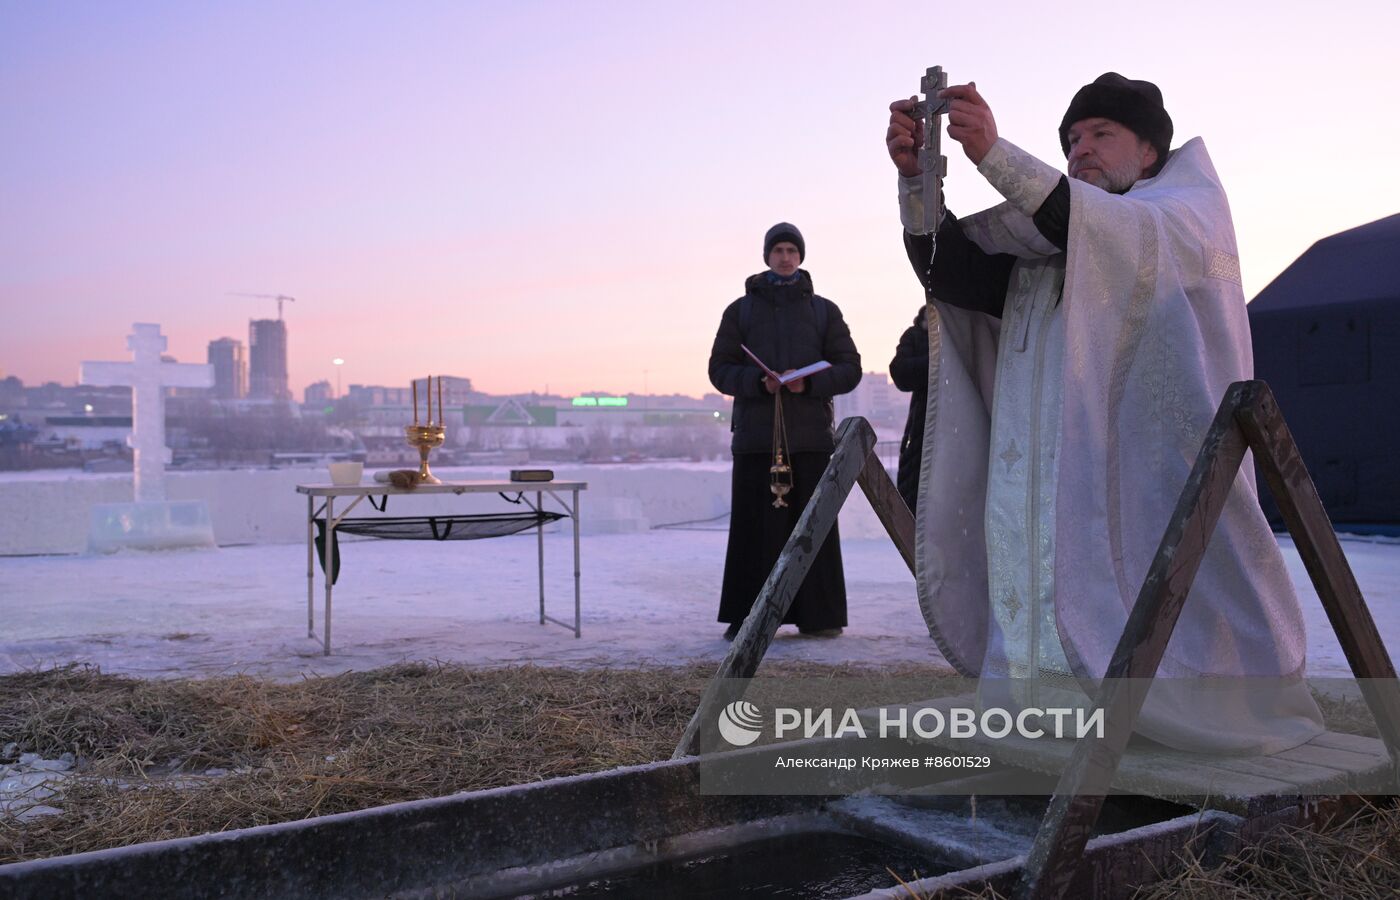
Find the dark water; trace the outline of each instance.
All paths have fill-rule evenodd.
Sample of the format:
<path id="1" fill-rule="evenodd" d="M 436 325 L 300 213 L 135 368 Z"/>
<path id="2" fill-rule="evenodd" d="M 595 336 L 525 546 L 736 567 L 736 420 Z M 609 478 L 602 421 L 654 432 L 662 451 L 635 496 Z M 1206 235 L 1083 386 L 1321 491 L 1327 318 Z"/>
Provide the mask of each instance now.
<path id="1" fill-rule="evenodd" d="M 675 900 L 723 900 L 738 898 L 842 898 L 898 883 L 886 870 L 887 866 L 906 881 L 950 871 L 916 853 L 863 838 L 835 833 L 809 833 L 757 841 L 716 853 L 690 859 L 659 863 L 640 869 L 564 887 L 531 896 L 577 900 L 671 897 Z"/>

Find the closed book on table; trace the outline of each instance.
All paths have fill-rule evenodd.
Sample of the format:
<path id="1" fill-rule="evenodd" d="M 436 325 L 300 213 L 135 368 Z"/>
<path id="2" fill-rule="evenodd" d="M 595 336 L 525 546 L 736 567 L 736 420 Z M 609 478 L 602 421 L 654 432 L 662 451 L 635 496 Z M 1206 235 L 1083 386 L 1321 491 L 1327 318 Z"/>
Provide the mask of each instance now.
<path id="1" fill-rule="evenodd" d="M 547 482 L 553 480 L 554 474 L 552 470 L 544 469 L 518 469 L 510 471 L 510 480 L 514 482 Z"/>

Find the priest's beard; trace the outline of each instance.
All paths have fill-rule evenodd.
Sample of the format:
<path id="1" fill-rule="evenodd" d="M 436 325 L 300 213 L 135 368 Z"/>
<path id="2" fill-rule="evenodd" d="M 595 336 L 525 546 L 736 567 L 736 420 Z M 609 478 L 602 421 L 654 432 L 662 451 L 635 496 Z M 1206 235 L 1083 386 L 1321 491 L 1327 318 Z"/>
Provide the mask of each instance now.
<path id="1" fill-rule="evenodd" d="M 1073 176 L 1113 194 L 1124 194 L 1141 178 L 1142 171 L 1141 166 L 1131 160 L 1127 160 L 1114 168 L 1097 168 L 1083 175 Z"/>

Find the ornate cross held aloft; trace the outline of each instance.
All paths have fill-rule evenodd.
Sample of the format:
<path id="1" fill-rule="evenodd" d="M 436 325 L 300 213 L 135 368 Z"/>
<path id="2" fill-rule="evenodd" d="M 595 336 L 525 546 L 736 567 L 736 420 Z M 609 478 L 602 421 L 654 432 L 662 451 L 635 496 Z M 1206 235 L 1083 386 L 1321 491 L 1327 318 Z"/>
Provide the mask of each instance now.
<path id="1" fill-rule="evenodd" d="M 928 69 L 921 80 L 920 91 L 926 96 L 914 106 L 913 115 L 923 123 L 924 142 L 919 151 L 919 163 L 922 173 L 923 233 L 935 235 L 942 216 L 942 202 L 941 183 L 947 172 L 947 158 L 941 154 L 941 118 L 948 110 L 949 102 L 938 97 L 939 92 L 947 87 L 947 76 L 939 65 Z"/>

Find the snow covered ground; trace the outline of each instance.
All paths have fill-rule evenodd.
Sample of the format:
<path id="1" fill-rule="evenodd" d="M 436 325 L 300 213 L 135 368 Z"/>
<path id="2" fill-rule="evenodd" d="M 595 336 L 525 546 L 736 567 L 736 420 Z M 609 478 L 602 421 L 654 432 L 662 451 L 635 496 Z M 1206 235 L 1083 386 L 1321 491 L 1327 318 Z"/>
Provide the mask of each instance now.
<path id="1" fill-rule="evenodd" d="M 342 544 L 343 570 L 335 592 L 332 657 L 322 657 L 320 639 L 306 637 L 306 554 L 304 544 L 285 543 L 146 554 L 23 557 L 0 560 L 0 672 L 77 661 L 96 663 L 104 670 L 153 678 L 243 672 L 280 678 L 374 668 L 402 660 L 438 660 L 468 664 L 625 665 L 721 659 L 727 648 L 715 619 L 725 542 L 725 531 L 650 530 L 629 534 L 594 534 L 582 539 L 582 639 L 558 625 L 538 625 L 535 542 L 532 535 L 443 544 L 362 540 Z M 843 540 L 851 626 L 837 639 L 801 639 L 791 627 L 782 628 L 768 658 L 879 663 L 937 661 L 939 657 L 919 614 L 912 578 L 887 538 Z M 1400 652 L 1400 544 L 1348 539 L 1343 545 L 1391 653 Z M 1309 674 L 1344 677 L 1349 671 L 1292 544 L 1281 540 L 1309 622 Z M 571 533 L 562 527 L 546 537 L 546 586 L 551 616 L 572 618 Z M 319 636 L 323 597 L 318 574 L 315 610 Z"/>
<path id="2" fill-rule="evenodd" d="M 221 549 L 89 556 L 73 555 L 84 547 L 91 504 L 130 499 L 131 476 L 9 472 L 0 485 L 0 672 L 77 661 L 96 663 L 106 671 L 154 677 L 244 672 L 280 678 L 374 668 L 410 658 L 475 664 L 618 665 L 721 659 L 728 648 L 715 621 L 725 544 L 730 467 L 714 462 L 562 467 L 557 476 L 590 483 L 581 499 L 583 638 L 556 625 L 539 625 L 534 535 L 445 543 L 345 539 L 333 614 L 333 656 L 323 658 L 319 638 L 306 637 L 305 499 L 293 491 L 296 483 L 325 482 L 324 470 L 255 470 L 169 473 L 171 499 L 205 499 L 209 505 Z M 919 613 L 911 576 L 858 490 L 840 514 L 851 623 L 842 637 L 830 640 L 799 638 L 791 627 L 782 629 L 769 658 L 878 663 L 938 661 L 939 656 Z M 1400 654 L 1400 543 L 1348 538 L 1343 545 L 1391 652 Z M 1290 540 L 1281 542 L 1309 622 L 1309 674 L 1344 677 L 1350 672 Z M 546 588 L 551 616 L 572 621 L 571 531 L 564 522 L 546 536 Z M 465 511 L 450 497 L 395 498 L 389 515 Z M 504 477 L 503 469 L 460 469 L 441 472 L 448 479 Z M 711 519 L 698 530 L 656 529 L 654 525 Z M 318 637 L 323 609 L 319 575 L 314 607 Z"/>
<path id="3" fill-rule="evenodd" d="M 725 544 L 725 532 L 657 530 L 640 534 L 588 536 L 582 539 L 582 639 L 556 624 L 539 625 L 536 544 L 533 535 L 446 544 L 368 540 L 342 543 L 342 572 L 333 597 L 333 656 L 324 658 L 319 640 L 323 595 L 318 571 L 315 610 L 318 639 L 306 637 L 306 553 L 304 545 L 291 544 L 93 557 L 38 557 L 5 560 L 0 592 L 0 671 L 73 660 L 91 661 L 108 671 L 154 677 L 243 671 L 288 679 L 302 673 L 371 669 L 404 659 L 434 659 L 475 664 L 535 663 L 575 665 L 669 663 L 722 657 L 727 648 L 715 619 Z M 773 650 L 774 657 L 822 660 L 926 661 L 937 657 L 915 602 L 913 579 L 889 541 L 859 540 L 843 544 L 849 582 L 851 628 L 838 640 L 800 639 L 787 627 Z M 546 537 L 546 592 L 549 615 L 572 621 L 572 532 L 562 527 Z"/>

